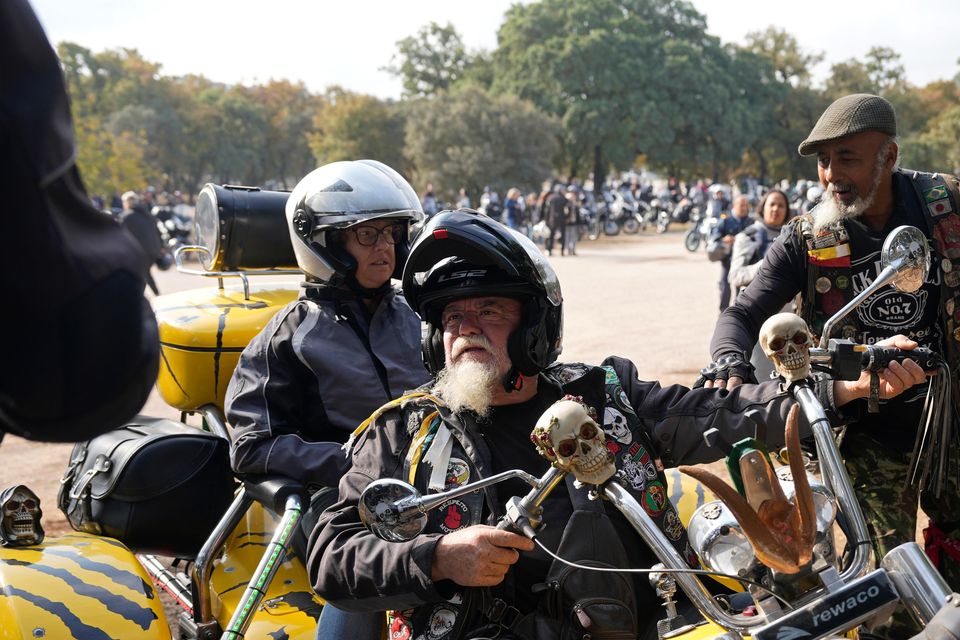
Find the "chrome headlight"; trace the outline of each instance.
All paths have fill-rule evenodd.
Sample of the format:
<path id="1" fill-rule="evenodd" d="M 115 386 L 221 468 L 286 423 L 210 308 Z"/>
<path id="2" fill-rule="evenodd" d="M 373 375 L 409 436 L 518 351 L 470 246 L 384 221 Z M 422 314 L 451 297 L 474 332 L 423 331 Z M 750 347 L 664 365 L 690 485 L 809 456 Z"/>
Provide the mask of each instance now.
<path id="1" fill-rule="evenodd" d="M 198 194 L 195 213 L 195 234 L 197 244 L 206 248 L 208 253 L 201 258 L 204 268 L 210 271 L 224 271 L 250 269 L 298 268 L 289 234 L 285 211 L 288 192 L 266 191 L 259 188 L 227 185 L 219 186 L 208 182 Z"/>
<path id="2" fill-rule="evenodd" d="M 713 501 L 703 505 L 695 511 L 688 526 L 688 534 L 691 545 L 704 567 L 709 570 L 731 575 L 746 576 L 756 568 L 759 562 L 750 543 L 744 534 L 737 520 L 721 501 Z"/>

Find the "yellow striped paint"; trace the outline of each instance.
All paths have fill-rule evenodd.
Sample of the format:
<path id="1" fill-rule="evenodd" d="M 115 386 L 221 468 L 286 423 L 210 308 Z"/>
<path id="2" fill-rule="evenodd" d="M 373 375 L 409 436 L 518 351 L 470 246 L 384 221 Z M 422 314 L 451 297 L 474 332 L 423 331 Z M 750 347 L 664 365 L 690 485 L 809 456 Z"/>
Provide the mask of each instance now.
<path id="1" fill-rule="evenodd" d="M 153 302 L 159 329 L 161 356 L 157 387 L 164 400 L 170 405 L 182 411 L 192 411 L 204 405 L 214 404 L 222 409 L 226 387 L 243 349 L 280 309 L 299 296 L 299 281 L 267 284 L 250 284 L 250 300 L 245 300 L 240 285 L 232 285 L 222 290 L 215 288 L 201 288 L 157 297 Z"/>
<path id="2" fill-rule="evenodd" d="M 20 548 L 0 548 L 0 639 L 34 638 L 100 640 L 131 638 L 149 640 L 171 638 L 158 595 L 146 572 L 128 549 L 115 540 L 74 532 L 57 538 L 47 538 L 43 544 Z"/>

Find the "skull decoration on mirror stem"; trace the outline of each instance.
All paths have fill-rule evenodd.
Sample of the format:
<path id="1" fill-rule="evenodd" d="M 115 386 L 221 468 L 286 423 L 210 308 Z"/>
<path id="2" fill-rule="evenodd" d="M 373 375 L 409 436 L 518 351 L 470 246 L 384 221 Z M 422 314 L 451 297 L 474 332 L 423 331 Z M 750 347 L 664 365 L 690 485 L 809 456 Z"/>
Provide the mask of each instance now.
<path id="1" fill-rule="evenodd" d="M 0 495 L 0 508 L 2 508 L 2 520 L 0 520 L 0 543 L 4 546 L 28 546 L 38 544 L 44 539 L 44 532 L 41 526 L 41 518 L 42 514 L 39 497 L 24 485 L 16 485 L 6 488 Z"/>
<path id="2" fill-rule="evenodd" d="M 768 318 L 761 327 L 759 338 L 760 345 L 767 357 L 771 359 L 779 375 L 789 382 L 796 382 L 807 378 L 810 374 L 810 348 L 814 345 L 813 338 L 804 319 L 792 313 L 779 313 Z"/>
<path id="3" fill-rule="evenodd" d="M 607 449 L 603 431 L 596 421 L 596 412 L 584 403 L 582 397 L 567 395 L 549 407 L 541 416 L 531 434 L 531 440 L 542 455 L 563 471 L 572 472 L 579 481 L 586 484 L 599 485 L 605 482 L 615 474 L 614 455 Z"/>

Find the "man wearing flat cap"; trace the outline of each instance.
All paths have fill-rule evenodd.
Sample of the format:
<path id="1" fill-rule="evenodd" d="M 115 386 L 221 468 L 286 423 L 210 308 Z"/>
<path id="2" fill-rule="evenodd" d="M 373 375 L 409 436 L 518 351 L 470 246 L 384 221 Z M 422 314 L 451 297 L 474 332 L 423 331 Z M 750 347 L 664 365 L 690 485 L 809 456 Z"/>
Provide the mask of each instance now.
<path id="1" fill-rule="evenodd" d="M 958 182 L 953 176 L 905 170 L 898 167 L 897 123 L 893 106 L 882 97 L 865 94 L 843 96 L 828 107 L 799 148 L 800 155 L 816 155 L 819 178 L 824 190 L 820 204 L 810 213 L 793 221 L 769 250 L 755 280 L 720 317 L 711 344 L 712 357 L 719 365 L 705 385 L 732 388 L 744 382 L 755 382 L 748 360 L 762 323 L 800 293 L 798 312 L 818 335 L 824 322 L 870 283 L 880 272 L 880 250 L 889 232 L 901 225 L 917 226 L 927 236 L 932 255 L 931 269 L 925 284 L 913 294 L 884 289 L 843 321 L 831 334 L 866 344 L 899 334 L 905 349 L 921 345 L 944 355 L 955 372 L 960 362 L 960 226 Z M 931 474 L 927 483 L 908 478 L 928 385 L 920 385 L 894 399 L 886 400 L 883 394 L 836 409 L 830 397 L 823 399 L 836 424 L 848 425 L 841 448 L 867 519 L 878 558 L 897 545 L 915 539 L 917 500 L 932 521 L 925 531 L 927 550 L 952 587 L 960 590 L 960 493 L 957 488 L 955 451 L 951 451 L 948 478 Z M 846 384 L 870 387 L 869 374 Z M 954 407 L 960 398 L 954 386 L 951 390 Z M 934 488 L 938 479 L 946 483 L 938 491 Z"/>

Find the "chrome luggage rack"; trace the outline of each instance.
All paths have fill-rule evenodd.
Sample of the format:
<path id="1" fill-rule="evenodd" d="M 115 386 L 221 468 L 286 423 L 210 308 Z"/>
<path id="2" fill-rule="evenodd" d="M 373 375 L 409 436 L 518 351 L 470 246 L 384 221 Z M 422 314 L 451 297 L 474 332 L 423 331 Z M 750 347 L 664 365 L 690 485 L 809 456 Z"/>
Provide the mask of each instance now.
<path id="1" fill-rule="evenodd" d="M 175 250 L 174 255 L 175 265 L 178 272 L 186 274 L 207 277 L 215 277 L 218 281 L 218 288 L 224 291 L 224 277 L 235 277 L 240 279 L 242 283 L 245 301 L 250 299 L 250 290 L 248 276 L 289 275 L 302 275 L 302 271 L 298 269 L 260 269 L 241 271 L 212 271 L 189 267 L 184 264 L 184 256 L 188 253 L 201 253 L 211 258 L 211 253 L 207 247 L 199 245 L 183 245 Z"/>

